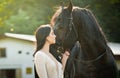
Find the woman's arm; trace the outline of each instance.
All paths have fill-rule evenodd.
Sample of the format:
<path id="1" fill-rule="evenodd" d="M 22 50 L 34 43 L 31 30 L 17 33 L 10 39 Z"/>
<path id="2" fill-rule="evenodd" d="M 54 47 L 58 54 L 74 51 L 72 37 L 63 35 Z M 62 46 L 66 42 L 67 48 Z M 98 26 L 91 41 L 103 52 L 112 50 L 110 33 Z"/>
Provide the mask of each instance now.
<path id="1" fill-rule="evenodd" d="M 48 78 L 47 74 L 46 65 L 44 64 L 46 64 L 44 55 L 40 53 L 36 53 L 35 58 L 35 65 L 37 73 L 39 77 L 40 78 Z"/>
<path id="2" fill-rule="evenodd" d="M 62 60 L 62 67 L 63 71 L 64 71 L 67 60 L 70 54 L 69 51 L 65 51 L 65 54 L 64 52 L 61 62 Z"/>

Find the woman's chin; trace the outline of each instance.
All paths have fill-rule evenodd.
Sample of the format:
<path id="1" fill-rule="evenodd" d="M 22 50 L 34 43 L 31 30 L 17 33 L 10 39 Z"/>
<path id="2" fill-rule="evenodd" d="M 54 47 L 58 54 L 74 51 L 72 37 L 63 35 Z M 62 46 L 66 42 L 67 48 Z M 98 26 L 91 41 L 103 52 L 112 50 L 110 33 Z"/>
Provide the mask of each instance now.
<path id="1" fill-rule="evenodd" d="M 54 42 L 50 44 L 55 44 L 57 42 Z"/>

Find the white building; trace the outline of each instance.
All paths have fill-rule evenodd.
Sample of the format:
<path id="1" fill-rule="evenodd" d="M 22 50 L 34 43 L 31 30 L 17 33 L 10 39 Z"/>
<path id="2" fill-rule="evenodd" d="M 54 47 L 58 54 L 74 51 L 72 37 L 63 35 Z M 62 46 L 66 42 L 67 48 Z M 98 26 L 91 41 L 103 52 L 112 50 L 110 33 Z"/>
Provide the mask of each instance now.
<path id="1" fill-rule="evenodd" d="M 108 44 L 113 52 L 116 60 L 116 62 L 120 73 L 120 43 L 108 43 Z"/>
<path id="2" fill-rule="evenodd" d="M 34 43 L 35 39 L 33 35 L 29 35 L 17 34 L 9 33 L 5 33 L 5 36 L 4 37 L 0 37 L 0 78 L 34 78 L 34 70 L 33 66 L 34 66 L 33 60 L 33 56 L 32 55 L 34 51 Z M 120 68 L 120 44 L 116 43 L 108 43 L 108 44 L 111 48 L 113 52 L 115 55 L 116 60 L 119 70 Z"/>
<path id="3" fill-rule="evenodd" d="M 34 36 L 30 35 L 15 34 L 9 33 L 5 33 L 5 36 L 0 38 L 0 78 L 34 78 L 34 72 L 33 65 L 34 67 L 33 63 L 34 65 L 33 61 L 33 57 L 32 55 L 34 51 L 34 43 L 33 43 L 35 40 Z"/>

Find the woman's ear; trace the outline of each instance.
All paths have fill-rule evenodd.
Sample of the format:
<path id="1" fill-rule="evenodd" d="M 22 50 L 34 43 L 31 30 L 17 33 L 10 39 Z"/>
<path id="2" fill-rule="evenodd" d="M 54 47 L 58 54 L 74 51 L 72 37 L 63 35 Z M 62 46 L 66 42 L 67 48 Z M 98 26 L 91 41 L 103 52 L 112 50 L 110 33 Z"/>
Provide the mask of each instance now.
<path id="1" fill-rule="evenodd" d="M 46 39 L 46 41 L 49 41 L 49 36 L 47 36 Z"/>

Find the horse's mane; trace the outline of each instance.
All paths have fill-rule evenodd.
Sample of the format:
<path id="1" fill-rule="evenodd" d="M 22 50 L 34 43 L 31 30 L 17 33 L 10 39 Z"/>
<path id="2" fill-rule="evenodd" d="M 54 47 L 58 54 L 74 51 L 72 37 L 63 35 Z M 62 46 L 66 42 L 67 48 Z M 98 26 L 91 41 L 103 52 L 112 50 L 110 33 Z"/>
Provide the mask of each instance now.
<path id="1" fill-rule="evenodd" d="M 50 21 L 50 24 L 53 26 L 55 22 L 57 17 L 58 17 L 62 10 L 61 7 L 57 7 L 57 10 L 56 11 L 53 15 Z M 75 6 L 72 8 L 77 8 Z M 67 7 L 64 7 L 65 10 Z"/>
<path id="2" fill-rule="evenodd" d="M 80 27 L 81 29 L 82 30 L 80 34 L 83 34 L 84 33 L 84 31 L 86 31 L 87 28 L 87 32 L 85 32 L 85 33 L 87 33 L 83 35 L 89 36 L 89 40 L 91 37 L 91 39 L 95 39 L 96 41 L 100 41 L 98 40 L 103 41 L 106 43 L 106 41 L 107 43 L 106 38 L 100 26 L 95 17 L 95 16 L 89 9 L 77 7 L 74 7 L 73 10 L 72 15 L 73 13 L 73 16 L 74 20 L 73 18 L 74 22 L 73 20 L 74 24 L 75 24 L 79 26 L 80 26 Z M 94 36 L 91 36 L 92 34 Z M 81 26 L 79 25 L 83 25 Z M 91 32 L 91 35 L 90 34 Z"/>

